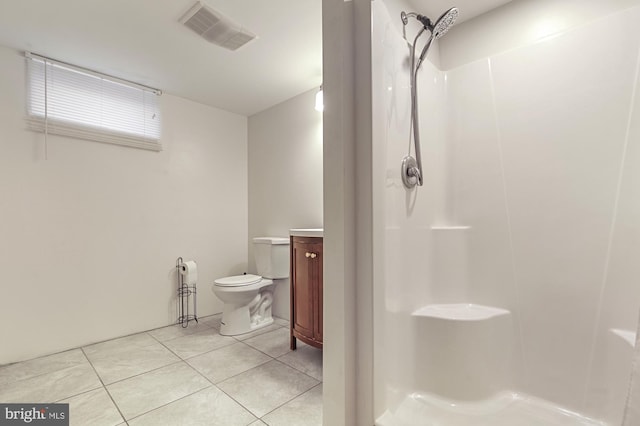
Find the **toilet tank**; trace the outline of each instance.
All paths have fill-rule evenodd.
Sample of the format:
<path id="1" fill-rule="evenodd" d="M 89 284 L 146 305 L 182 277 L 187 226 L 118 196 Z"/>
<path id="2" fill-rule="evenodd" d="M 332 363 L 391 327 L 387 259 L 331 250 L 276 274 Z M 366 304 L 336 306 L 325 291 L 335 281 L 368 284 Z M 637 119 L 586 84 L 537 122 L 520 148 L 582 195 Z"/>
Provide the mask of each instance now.
<path id="1" fill-rule="evenodd" d="M 289 264 L 290 258 L 289 249 L 290 239 L 283 237 L 257 237 L 253 239 L 254 249 L 254 256 L 256 264 L 257 273 L 263 277 L 271 279 L 276 279 L 287 278 L 289 275 Z"/>

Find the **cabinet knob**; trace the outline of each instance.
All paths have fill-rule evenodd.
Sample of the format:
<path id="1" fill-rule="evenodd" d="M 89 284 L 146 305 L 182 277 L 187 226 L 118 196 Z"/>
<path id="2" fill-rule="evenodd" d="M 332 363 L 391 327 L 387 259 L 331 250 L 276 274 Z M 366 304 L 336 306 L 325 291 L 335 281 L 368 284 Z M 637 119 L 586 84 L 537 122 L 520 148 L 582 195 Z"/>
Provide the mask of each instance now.
<path id="1" fill-rule="evenodd" d="M 305 257 L 309 258 L 310 256 L 311 258 L 311 253 L 310 252 L 306 252 L 305 255 Z"/>
<path id="2" fill-rule="evenodd" d="M 315 253 L 311 253 L 310 257 L 313 259 L 317 257 L 317 254 Z"/>

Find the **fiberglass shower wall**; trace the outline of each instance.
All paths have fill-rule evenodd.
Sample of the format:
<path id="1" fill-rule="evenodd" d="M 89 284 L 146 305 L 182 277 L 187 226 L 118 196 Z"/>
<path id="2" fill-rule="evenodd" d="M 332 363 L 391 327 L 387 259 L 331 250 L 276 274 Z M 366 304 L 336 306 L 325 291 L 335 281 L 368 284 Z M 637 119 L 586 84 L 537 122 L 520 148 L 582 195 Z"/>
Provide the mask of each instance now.
<path id="1" fill-rule="evenodd" d="M 417 344 L 412 327 L 411 313 L 432 299 L 430 269 L 427 264 L 432 256 L 431 245 L 432 241 L 431 226 L 442 223 L 446 218 L 447 156 L 445 152 L 445 96 L 444 75 L 426 60 L 419 73 L 419 101 L 421 134 L 424 141 L 422 150 L 425 184 L 417 191 L 405 191 L 400 174 L 401 160 L 410 150 L 410 68 L 407 45 L 396 25 L 400 23 L 400 16 L 394 24 L 383 2 L 374 1 L 372 5 L 373 15 L 372 50 L 373 146 L 374 296 L 374 346 L 376 411 L 397 403 L 415 388 L 414 375 L 421 361 L 415 357 Z"/>
<path id="2" fill-rule="evenodd" d="M 375 265 L 374 304 L 376 416 L 381 414 L 409 394 L 438 390 L 422 370 L 429 367 L 420 353 L 420 344 L 434 338 L 421 332 L 412 320 L 412 312 L 430 304 L 471 303 L 502 308 L 511 312 L 510 331 L 502 341 L 506 368 L 485 391 L 511 390 L 533 395 L 568 409 L 613 424 L 620 424 L 631 367 L 632 346 L 640 305 L 640 102 L 638 69 L 640 42 L 640 7 L 629 7 L 600 16 L 499 53 L 490 51 L 485 57 L 456 63 L 454 68 L 440 71 L 428 64 L 420 71 L 420 105 L 425 187 L 406 191 L 400 179 L 400 161 L 409 149 L 409 83 L 406 45 L 383 4 L 374 1 L 373 38 L 374 206 Z M 439 44 L 443 52 L 483 29 L 477 24 L 453 28 L 454 37 Z M 532 28 L 540 22 L 523 21 L 507 27 Z M 533 1 L 531 19 L 554 18 L 536 15 Z M 495 20 L 511 18 L 503 11 Z M 487 396 L 479 392 L 466 398 Z M 597 2 L 584 2 L 584 9 Z"/>

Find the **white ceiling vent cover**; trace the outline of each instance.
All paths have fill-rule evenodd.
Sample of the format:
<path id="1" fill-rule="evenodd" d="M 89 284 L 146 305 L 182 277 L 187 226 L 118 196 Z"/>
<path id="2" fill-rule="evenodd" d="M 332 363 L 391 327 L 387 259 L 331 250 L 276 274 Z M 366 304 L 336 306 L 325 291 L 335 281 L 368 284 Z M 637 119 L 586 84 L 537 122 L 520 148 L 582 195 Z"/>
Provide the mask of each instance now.
<path id="1" fill-rule="evenodd" d="M 180 20 L 180 22 L 210 42 L 230 50 L 236 50 L 250 41 L 256 38 L 256 35 L 244 29 L 239 25 L 235 23 L 221 13 L 197 1 L 185 15 Z"/>

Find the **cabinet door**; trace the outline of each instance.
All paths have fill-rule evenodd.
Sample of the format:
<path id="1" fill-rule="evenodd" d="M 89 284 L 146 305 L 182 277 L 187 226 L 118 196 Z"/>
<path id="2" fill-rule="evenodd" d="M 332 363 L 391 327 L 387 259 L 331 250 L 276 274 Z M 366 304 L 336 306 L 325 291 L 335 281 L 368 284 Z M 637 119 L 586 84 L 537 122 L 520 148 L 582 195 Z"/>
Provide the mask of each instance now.
<path id="1" fill-rule="evenodd" d="M 293 310 L 293 326 L 296 331 L 310 338 L 314 337 L 314 312 L 313 308 L 314 296 L 314 292 L 312 283 L 313 267 L 312 259 L 308 255 L 310 252 L 310 244 L 296 241 L 294 237 L 292 258 L 293 264 L 292 272 Z"/>

